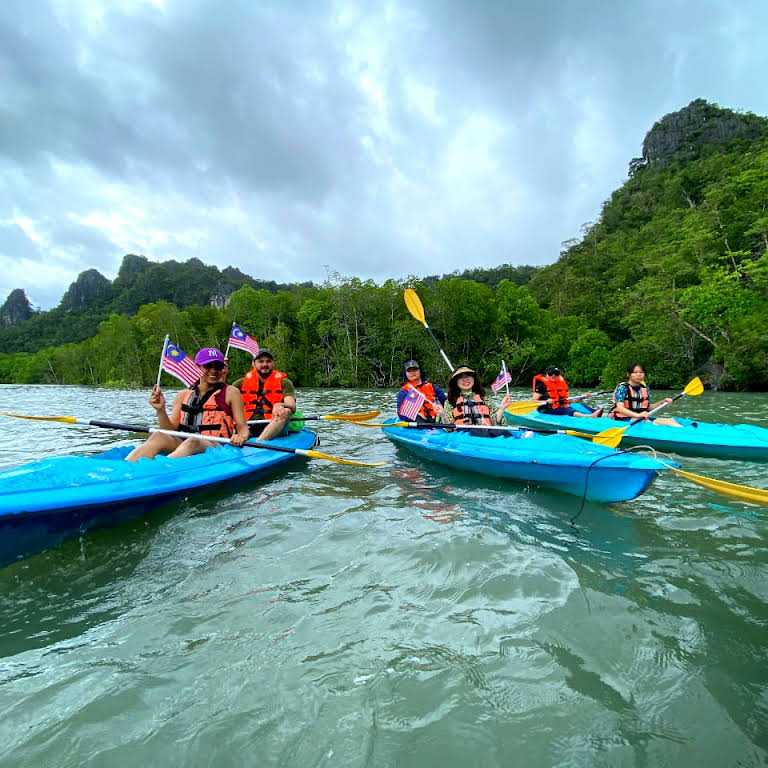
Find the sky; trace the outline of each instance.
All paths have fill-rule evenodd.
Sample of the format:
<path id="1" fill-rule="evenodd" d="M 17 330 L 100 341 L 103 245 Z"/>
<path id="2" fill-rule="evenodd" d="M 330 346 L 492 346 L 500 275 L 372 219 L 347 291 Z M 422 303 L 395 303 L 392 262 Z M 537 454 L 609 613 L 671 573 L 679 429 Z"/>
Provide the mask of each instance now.
<path id="1" fill-rule="evenodd" d="M 644 0 L 419 1 L 229 0 L 4 0 L 0 5 L 0 299 L 19 286 L 40 308 L 54 307 L 79 272 L 94 267 L 112 280 L 125 253 L 138 253 L 156 261 L 195 258 L 222 268 L 231 264 L 258 278 L 282 282 L 322 280 L 333 274 L 381 280 L 503 264 L 546 264 L 557 260 L 562 244 L 599 216 L 601 205 L 626 178 L 629 160 L 640 155 L 643 137 L 656 120 L 699 97 L 732 108 L 768 116 L 768 1 Z"/>

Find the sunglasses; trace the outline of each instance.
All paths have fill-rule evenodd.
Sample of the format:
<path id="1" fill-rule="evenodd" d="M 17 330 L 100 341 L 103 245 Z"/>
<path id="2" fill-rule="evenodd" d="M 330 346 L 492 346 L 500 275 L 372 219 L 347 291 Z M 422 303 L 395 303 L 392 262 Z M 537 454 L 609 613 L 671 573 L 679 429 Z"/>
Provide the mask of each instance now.
<path id="1" fill-rule="evenodd" d="M 215 370 L 219 372 L 223 370 L 225 367 L 224 363 L 216 361 L 202 365 L 202 367 L 207 370 L 207 369 L 211 369 Z"/>

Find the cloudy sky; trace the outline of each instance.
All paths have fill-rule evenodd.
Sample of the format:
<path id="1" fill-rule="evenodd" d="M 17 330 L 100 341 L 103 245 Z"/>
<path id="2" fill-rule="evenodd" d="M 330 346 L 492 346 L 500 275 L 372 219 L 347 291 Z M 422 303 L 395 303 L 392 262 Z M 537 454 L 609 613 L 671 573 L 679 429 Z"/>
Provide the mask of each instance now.
<path id="1" fill-rule="evenodd" d="M 79 272 L 93 266 L 112 279 L 125 252 L 141 253 L 154 260 L 198 258 L 221 267 L 232 264 L 255 276 L 279 281 L 322 280 L 328 271 L 377 279 L 505 263 L 545 264 L 557 259 L 561 243 L 598 215 L 601 204 L 626 177 L 627 166 L 654 121 L 699 96 L 732 108 L 768 115 L 768 1 L 628 0 L 620 2 L 565 0 L 335 2 L 283 0 L 1 0 L 0 5 L 0 300 L 14 287 L 24 287 L 35 305 L 52 307 Z"/>

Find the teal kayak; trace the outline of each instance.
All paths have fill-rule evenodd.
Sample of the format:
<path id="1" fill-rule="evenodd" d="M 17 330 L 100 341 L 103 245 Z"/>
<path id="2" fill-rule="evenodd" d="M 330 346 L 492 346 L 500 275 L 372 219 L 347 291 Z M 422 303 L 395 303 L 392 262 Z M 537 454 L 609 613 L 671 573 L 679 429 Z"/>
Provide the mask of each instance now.
<path id="1" fill-rule="evenodd" d="M 688 456 L 759 461 L 768 461 L 768 429 L 753 425 L 739 424 L 735 425 L 706 422 L 674 417 L 681 426 L 677 427 L 658 424 L 653 422 L 636 424 L 623 433 L 621 447 L 645 445 L 660 451 Z M 594 434 L 610 428 L 627 426 L 628 422 L 605 418 L 585 418 L 573 416 L 559 416 L 533 411 L 523 415 L 504 414 L 510 424 L 533 428 L 571 429 Z M 574 403 L 573 408 L 588 413 L 587 409 Z"/>
<path id="2" fill-rule="evenodd" d="M 86 530 L 115 524 L 141 515 L 163 502 L 202 489 L 263 475 L 298 459 L 295 454 L 256 448 L 238 448 L 223 444 L 191 457 L 176 459 L 161 456 L 132 463 L 124 460 L 132 446 L 118 447 L 93 456 L 67 456 L 46 458 L 0 471 L 0 565 L 59 543 Z M 317 442 L 316 434 L 308 429 L 274 440 L 274 445 L 295 449 L 311 449 Z"/>
<path id="3" fill-rule="evenodd" d="M 419 428 L 385 427 L 383 431 L 389 439 L 420 457 L 457 469 L 544 486 L 598 502 L 619 502 L 633 499 L 645 491 L 661 471 L 671 466 L 646 455 L 616 451 L 575 437 L 557 434 L 542 435 L 522 430 L 513 430 L 492 436 L 476 431 Z"/>

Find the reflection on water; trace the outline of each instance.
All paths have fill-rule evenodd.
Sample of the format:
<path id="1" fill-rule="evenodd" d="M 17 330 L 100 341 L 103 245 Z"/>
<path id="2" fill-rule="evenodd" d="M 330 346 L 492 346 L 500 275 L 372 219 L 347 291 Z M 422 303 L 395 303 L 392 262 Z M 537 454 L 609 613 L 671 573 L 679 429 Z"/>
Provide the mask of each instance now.
<path id="1" fill-rule="evenodd" d="M 193 496 L 113 529 L 96 531 L 0 571 L 0 765 L 335 765 L 762 765 L 768 750 L 767 558 L 765 513 L 666 476 L 631 504 L 586 506 L 576 528 L 568 523 L 580 500 L 548 491 L 465 474 L 413 459 L 376 432 L 336 422 L 321 423 L 322 451 L 390 463 L 371 471 L 317 462 L 287 470 L 258 485 Z M 144 393 L 70 388 L 0 388 L 0 411 L 12 407 L 22 392 L 29 411 L 131 420 L 149 416 Z M 125 441 L 123 434 L 49 424 L 9 422 L 0 463 L 7 465 L 52 453 L 96 451 Z M 766 395 L 707 395 L 676 410 L 703 419 L 763 423 Z M 306 412 L 390 407 L 391 392 L 302 392 Z M 766 487 L 765 465 L 685 459 L 686 469 Z"/>

